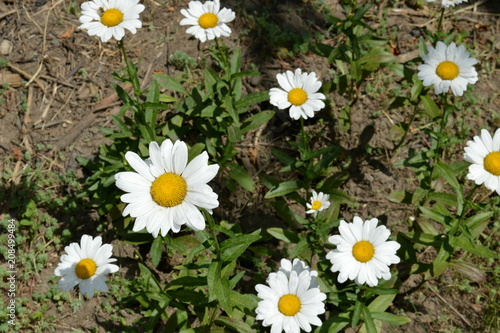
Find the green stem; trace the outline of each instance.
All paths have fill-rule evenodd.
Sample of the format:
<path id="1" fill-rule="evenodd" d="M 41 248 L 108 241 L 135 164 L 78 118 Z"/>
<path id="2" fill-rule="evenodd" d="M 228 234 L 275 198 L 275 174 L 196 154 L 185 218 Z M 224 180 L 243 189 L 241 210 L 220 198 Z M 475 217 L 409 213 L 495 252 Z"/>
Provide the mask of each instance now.
<path id="1" fill-rule="evenodd" d="M 221 258 L 221 250 L 217 237 L 215 233 L 215 223 L 212 217 L 208 212 L 204 210 L 203 213 L 204 217 L 205 215 L 205 220 L 208 222 L 209 226 L 210 232 L 214 241 L 214 245 L 216 250 L 217 260 L 220 260 Z"/>
<path id="2" fill-rule="evenodd" d="M 445 9 L 446 8 L 442 7 L 441 12 L 440 18 L 438 23 L 437 34 L 441 33 L 442 22 L 443 20 Z M 437 42 L 436 40 L 435 42 Z"/>
<path id="3" fill-rule="evenodd" d="M 125 48 L 123 43 L 123 39 L 119 41 L 118 40 L 118 45 L 122 52 L 126 66 L 126 68 L 133 86 L 134 92 L 134 94 L 138 101 L 139 101 L 140 97 L 142 94 L 139 81 L 137 75 L 137 71 L 134 66 L 131 62 L 129 62 Z"/>
<path id="4" fill-rule="evenodd" d="M 404 141 L 407 135 L 414 120 L 416 116 L 417 112 L 417 104 L 415 104 L 412 116 L 408 124 L 408 128 L 405 131 L 403 136 L 400 141 L 393 149 L 393 151 L 397 150 L 402 144 Z"/>

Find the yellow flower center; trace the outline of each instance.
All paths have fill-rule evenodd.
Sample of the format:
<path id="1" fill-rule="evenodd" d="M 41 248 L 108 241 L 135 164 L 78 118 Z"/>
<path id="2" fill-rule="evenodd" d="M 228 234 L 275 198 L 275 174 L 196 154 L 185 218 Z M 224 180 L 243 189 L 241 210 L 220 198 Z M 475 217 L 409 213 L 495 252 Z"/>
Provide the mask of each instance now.
<path id="1" fill-rule="evenodd" d="M 156 179 L 153 183 L 150 190 L 152 198 L 158 205 L 165 207 L 173 207 L 179 205 L 184 199 L 187 193 L 187 185 L 185 181 L 181 176 L 171 173 L 165 173 Z"/>
<path id="2" fill-rule="evenodd" d="M 449 61 L 444 61 L 439 64 L 436 69 L 436 73 L 441 79 L 446 80 L 451 80 L 455 79 L 458 75 L 459 73 L 459 69 L 457 65 L 453 62 Z"/>
<path id="3" fill-rule="evenodd" d="M 500 176 L 500 152 L 492 152 L 487 155 L 484 160 L 484 169 L 490 173 L 496 176 Z"/>
<path id="4" fill-rule="evenodd" d="M 296 106 L 299 106 L 305 103 L 307 99 L 307 94 L 303 89 L 299 88 L 295 88 L 291 90 L 290 90 L 288 94 L 288 101 L 292 104 Z"/>
<path id="5" fill-rule="evenodd" d="M 96 263 L 91 259 L 87 258 L 82 260 L 76 265 L 75 271 L 76 275 L 81 279 L 87 279 L 91 277 L 95 274 L 96 268 Z"/>
<path id="6" fill-rule="evenodd" d="M 319 210 L 317 209 L 321 208 L 322 205 L 320 201 L 316 200 L 313 203 L 311 208 L 314 210 Z"/>
<path id="7" fill-rule="evenodd" d="M 218 17 L 215 14 L 211 13 L 206 13 L 202 15 L 201 15 L 198 21 L 199 25 L 204 29 L 213 28 L 217 25 L 218 21 Z"/>
<path id="8" fill-rule="evenodd" d="M 371 260 L 373 256 L 375 251 L 373 246 L 370 242 L 366 241 L 359 241 L 353 246 L 352 253 L 355 259 L 359 261 L 364 263 L 369 261 Z"/>
<path id="9" fill-rule="evenodd" d="M 278 306 L 279 311 L 286 316 L 293 316 L 299 312 L 301 307 L 301 304 L 299 298 L 295 295 L 291 294 L 287 294 L 283 296 L 282 296 L 279 301 Z"/>
<path id="10" fill-rule="evenodd" d="M 107 9 L 101 16 L 101 23 L 107 27 L 111 27 L 115 26 L 119 24 L 123 21 L 123 14 L 120 10 L 116 9 Z"/>

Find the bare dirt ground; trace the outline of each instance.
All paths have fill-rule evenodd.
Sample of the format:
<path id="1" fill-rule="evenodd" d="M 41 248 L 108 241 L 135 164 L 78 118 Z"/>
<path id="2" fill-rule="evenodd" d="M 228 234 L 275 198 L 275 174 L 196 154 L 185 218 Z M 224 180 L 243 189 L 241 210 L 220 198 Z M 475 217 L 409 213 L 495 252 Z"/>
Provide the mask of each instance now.
<path id="1" fill-rule="evenodd" d="M 84 1 L 4 0 L 0 2 L 0 28 L 1 58 L 6 60 L 0 70 L 0 79 L 10 84 L 1 96 L 0 115 L 0 155 L 5 157 L 29 151 L 36 159 L 54 155 L 60 149 L 66 158 L 57 160 L 53 168 L 59 172 L 74 171 L 82 178 L 88 175 L 79 165 L 75 157 L 95 158 L 100 145 L 107 143 L 98 127 L 113 127 L 110 116 L 117 113 L 121 106 L 114 94 L 112 72 L 123 68 L 121 53 L 114 42 L 104 44 L 78 28 L 79 22 L 73 10 L 75 2 L 78 6 Z M 358 203 L 355 207 L 346 207 L 343 215 L 347 221 L 355 215 L 376 217 L 396 229 L 402 228 L 413 212 L 408 208 L 392 203 L 385 198 L 393 191 L 416 188 L 411 170 L 393 168 L 393 163 L 405 156 L 407 148 L 416 148 L 411 137 L 421 135 L 417 130 L 407 138 L 407 145 L 397 154 L 392 153 L 394 143 L 388 136 L 393 123 L 408 120 L 411 110 L 386 111 L 385 96 L 370 94 L 363 90 L 352 114 L 352 127 L 349 133 L 341 131 L 336 120 L 338 111 L 346 102 L 346 98 L 333 94 L 329 98 L 329 107 L 321 112 L 324 124 L 308 119 L 305 127 L 310 131 L 322 131 L 323 136 L 314 140 L 340 145 L 350 159 L 349 178 L 341 188 Z M 225 42 L 230 46 L 243 48 L 243 66 L 254 64 L 263 76 L 245 83 L 249 91 L 265 91 L 276 85 L 275 74 L 298 67 L 316 72 L 323 82 L 331 81 L 334 74 L 324 59 L 309 52 L 302 53 L 293 58 L 281 56 L 275 45 L 266 45 L 248 15 L 270 12 L 269 20 L 299 34 L 308 29 L 323 34 L 325 44 L 336 37 L 329 27 L 322 10 L 328 7 L 333 16 L 343 17 L 344 12 L 338 0 L 328 0 L 314 7 L 310 1 L 234 0 L 223 2 L 223 6 L 234 9 L 237 18 L 231 25 L 234 33 Z M 476 303 L 476 295 L 462 292 L 454 287 L 456 272 L 449 271 L 439 279 L 421 283 L 420 276 L 410 276 L 404 282 L 391 310 L 396 314 L 403 313 L 413 320 L 405 326 L 387 328 L 387 332 L 435 332 L 450 331 L 477 332 L 483 323 L 483 306 Z M 169 58 L 179 49 L 198 61 L 204 56 L 202 46 L 179 26 L 181 8 L 187 8 L 188 0 L 143 0 L 146 9 L 141 15 L 143 26 L 136 35 L 126 34 L 125 45 L 133 61 L 140 60 L 139 75 L 145 88 L 151 82 L 153 73 L 159 70 L 174 76 L 183 74 Z M 500 77 L 497 54 L 500 50 L 500 1 L 470 1 L 445 20 L 444 28 L 470 32 L 463 40 L 473 47 L 475 57 L 481 60 L 477 68 L 480 78 L 474 89 L 475 93 L 486 98 L 479 116 L 465 120 L 475 132 L 487 124 L 494 125 L 498 118 Z M 381 28 L 380 18 L 384 21 L 399 60 L 404 62 L 417 57 L 418 38 L 425 29 L 436 29 L 436 5 L 419 9 L 401 1 L 377 1 L 369 12 L 367 24 L 377 29 Z M 277 114 L 259 135 L 259 150 L 254 164 L 249 158 L 255 142 L 255 131 L 240 146 L 240 162 L 257 181 L 259 173 L 277 174 L 280 166 L 269 151 L 271 147 L 283 147 L 298 134 L 287 113 L 276 110 Z M 215 212 L 216 216 L 243 224 L 247 228 L 279 226 L 284 224 L 267 206 L 264 197 L 266 190 L 261 184 L 254 193 L 242 191 L 231 193 L 223 189 L 220 208 Z M 113 324 L 106 313 L 94 313 L 100 298 L 94 298 L 85 302 L 76 315 L 59 319 L 56 331 L 65 332 L 76 328 L 87 332 L 98 326 L 98 332 L 123 330 Z M 54 253 L 47 268 L 42 271 L 35 287 L 23 289 L 26 297 L 33 291 L 44 292 L 60 254 Z M 135 248 L 122 242 L 113 242 L 118 248 L 119 265 L 133 264 Z M 95 212 L 82 212 L 82 222 L 95 223 L 99 218 Z M 385 86 L 386 91 L 397 85 L 397 81 L 378 81 L 371 78 L 373 85 Z M 120 273 L 123 278 L 132 278 L 138 274 L 137 268 L 125 268 Z M 130 325 L 140 316 L 127 314 L 126 321 Z M 2 213 L 16 214 L 2 203 Z M 272 109 L 270 105 L 263 103 L 261 109 Z M 93 231 L 92 225 L 78 231 Z M 47 312 L 55 314 L 55 305 Z M 372 153 L 366 154 L 367 145 Z"/>

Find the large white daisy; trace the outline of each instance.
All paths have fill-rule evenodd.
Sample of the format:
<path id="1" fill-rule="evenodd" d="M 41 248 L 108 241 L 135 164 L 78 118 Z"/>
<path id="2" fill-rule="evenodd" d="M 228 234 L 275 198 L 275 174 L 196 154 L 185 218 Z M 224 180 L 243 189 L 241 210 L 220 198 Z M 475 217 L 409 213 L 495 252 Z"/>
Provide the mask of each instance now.
<path id="1" fill-rule="evenodd" d="M 90 37 L 95 35 L 101 38 L 102 42 L 106 42 L 113 37 L 117 40 L 121 40 L 125 34 L 125 28 L 135 35 L 137 29 L 142 27 L 142 23 L 139 19 L 139 14 L 145 9 L 145 5 L 139 4 L 139 0 L 94 0 L 85 2 L 81 5 L 82 13 L 79 19 L 82 24 L 78 28 L 87 30 Z"/>
<path id="2" fill-rule="evenodd" d="M 457 4 L 464 3 L 462 2 L 466 2 L 469 0 L 442 0 L 441 2 L 444 7 L 447 8 L 451 6 L 455 6 Z M 435 0 L 426 0 L 429 2 L 433 2 L 437 0 Z"/>
<path id="3" fill-rule="evenodd" d="M 442 42 L 438 42 L 435 49 L 430 44 L 428 47 L 428 54 L 421 56 L 425 63 L 418 66 L 418 78 L 423 81 L 423 86 L 429 86 L 434 84 L 435 94 L 448 93 L 450 86 L 454 96 L 462 96 L 463 92 L 467 90 L 467 83 L 474 84 L 478 81 L 478 75 L 473 65 L 478 63 L 477 59 L 470 57 L 470 53 L 466 50 L 464 44 L 457 47 L 454 42 L 447 46 Z"/>
<path id="4" fill-rule="evenodd" d="M 79 285 L 80 293 L 93 297 L 95 290 L 108 291 L 105 274 L 117 272 L 119 268 L 116 264 L 109 264 L 117 260 L 112 257 L 112 246 L 109 244 L 102 245 L 102 238 L 99 236 L 94 239 L 88 235 L 83 235 L 80 244 L 76 243 L 72 243 L 64 248 L 67 254 L 62 255 L 60 259 L 61 261 L 53 273 L 57 276 L 62 276 L 58 283 L 58 287 L 64 291 L 68 291 Z"/>
<path id="5" fill-rule="evenodd" d="M 301 329 L 309 333 L 312 329 L 311 325 L 321 326 L 322 322 L 317 315 L 325 313 L 325 306 L 323 302 L 327 296 L 317 287 L 311 287 L 311 280 L 316 278 L 307 270 L 303 270 L 298 266 L 290 266 L 284 271 L 280 270 L 276 273 L 271 273 L 266 280 L 269 286 L 260 284 L 256 285 L 257 296 L 262 299 L 256 308 L 257 320 L 263 320 L 262 325 L 265 327 L 272 326 L 271 333 L 279 333 L 283 331 L 287 333 L 299 333 Z"/>
<path id="6" fill-rule="evenodd" d="M 161 148 L 156 142 L 151 142 L 149 146 L 150 157 L 144 161 L 136 153 L 128 152 L 124 155 L 130 165 L 136 172 L 119 172 L 115 177 L 117 187 L 128 193 L 121 196 L 123 202 L 128 203 L 123 212 L 123 216 L 129 215 L 136 218 L 133 231 L 139 231 L 145 227 L 156 238 L 161 230 L 162 237 L 166 235 L 169 231 L 178 232 L 183 224 L 187 224 L 191 229 L 197 231 L 205 229 L 205 220 L 197 207 L 205 208 L 211 213 L 214 208 L 218 207 L 218 196 L 207 183 L 215 177 L 219 169 L 219 165 L 208 165 L 208 154 L 204 152 L 196 157 L 188 164 L 188 149 L 186 144 L 181 141 L 172 142 L 168 139 L 162 142 Z"/>
<path id="7" fill-rule="evenodd" d="M 186 17 L 181 20 L 180 25 L 193 25 L 185 31 L 191 34 L 203 42 L 217 38 L 222 36 L 229 37 L 231 33 L 231 30 L 226 23 L 232 22 L 235 18 L 235 14 L 232 10 L 225 8 L 220 9 L 220 1 L 219 0 L 207 1 L 203 4 L 199 1 L 189 1 L 189 9 L 182 9 L 180 13 Z"/>
<path id="8" fill-rule="evenodd" d="M 359 285 L 366 283 L 372 287 L 378 285 L 378 279 L 382 278 L 386 280 L 390 279 L 391 275 L 388 265 L 400 263 L 400 258 L 396 255 L 396 251 L 400 248 L 400 244 L 394 241 L 386 241 L 390 235 L 390 231 L 383 225 L 377 227 L 378 219 L 374 218 L 365 222 L 361 218 L 356 216 L 353 220 L 353 223 L 346 223 L 343 219 L 340 223 L 339 229 L 340 235 L 336 235 L 329 237 L 329 242 L 338 247 L 327 254 L 326 258 L 330 260 L 333 266 L 331 268 L 332 272 L 339 272 L 338 278 L 338 282 L 343 283 L 348 279 L 353 280 Z"/>
<path id="9" fill-rule="evenodd" d="M 465 151 L 464 159 L 472 164 L 469 167 L 469 172 L 466 178 L 470 180 L 474 180 L 477 185 L 484 184 L 489 190 L 496 191 L 500 196 L 500 128 L 496 130 L 493 139 L 486 129 L 481 129 L 481 136 L 475 136 L 473 141 L 468 141 Z"/>
<path id="10" fill-rule="evenodd" d="M 310 209 L 305 213 L 309 214 L 313 214 L 314 217 L 316 217 L 318 213 L 326 209 L 330 206 L 329 197 L 329 195 L 321 192 L 319 194 L 314 190 L 313 189 L 311 199 L 311 203 L 306 203 L 307 208 Z"/>
<path id="11" fill-rule="evenodd" d="M 322 84 L 316 77 L 314 72 L 308 73 L 302 73 L 300 69 L 296 69 L 295 73 L 288 71 L 283 74 L 277 74 L 276 78 L 281 88 L 271 88 L 270 93 L 270 103 L 276 106 L 280 109 L 290 108 L 289 113 L 291 118 L 297 120 L 301 117 L 305 119 L 314 117 L 314 112 L 320 110 L 325 107 L 325 103 L 321 100 L 325 98 L 324 94 L 316 92 L 321 88 Z"/>

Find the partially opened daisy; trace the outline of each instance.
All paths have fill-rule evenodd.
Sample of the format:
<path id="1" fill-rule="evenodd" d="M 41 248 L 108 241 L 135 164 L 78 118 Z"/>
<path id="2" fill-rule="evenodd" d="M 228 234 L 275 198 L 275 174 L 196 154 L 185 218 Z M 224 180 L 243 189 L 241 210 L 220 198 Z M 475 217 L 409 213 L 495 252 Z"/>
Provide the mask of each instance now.
<path id="1" fill-rule="evenodd" d="M 463 2 L 467 2 L 469 0 L 441 0 L 443 7 L 447 8 L 451 6 L 456 6 L 454 5 L 459 4 Z M 433 2 L 437 0 L 435 0 L 426 0 L 429 2 Z"/>
<path id="2" fill-rule="evenodd" d="M 301 117 L 305 119 L 314 117 L 314 113 L 325 107 L 325 103 L 321 100 L 325 98 L 324 94 L 316 92 L 321 88 L 322 84 L 316 77 L 314 72 L 308 73 L 302 73 L 300 69 L 296 69 L 295 73 L 288 71 L 283 74 L 277 74 L 277 80 L 281 88 L 271 88 L 270 93 L 270 103 L 276 106 L 280 109 L 290 108 L 289 113 L 291 118 L 297 120 Z"/>
<path id="3" fill-rule="evenodd" d="M 125 158 L 136 172 L 121 172 L 115 175 L 116 186 L 127 193 L 121 196 L 121 200 L 128 204 L 123 211 L 123 216 L 129 215 L 136 218 L 133 230 L 137 232 L 144 228 L 156 238 L 160 232 L 163 237 L 170 231 L 179 232 L 182 225 L 186 224 L 195 231 L 203 230 L 205 226 L 204 217 L 197 207 L 204 208 L 211 213 L 214 208 L 218 207 L 218 196 L 207 183 L 215 177 L 219 169 L 219 165 L 208 165 L 208 154 L 204 152 L 196 157 L 188 164 L 188 149 L 186 144 L 181 141 L 172 142 L 168 139 L 162 142 L 161 148 L 156 142 L 151 142 L 149 146 L 150 157 L 144 161 L 135 153 L 130 151 L 125 154 Z"/>
<path id="4" fill-rule="evenodd" d="M 271 333 L 279 333 L 283 331 L 287 333 L 298 332 L 302 329 L 309 333 L 312 329 L 311 325 L 321 326 L 322 322 L 318 315 L 325 313 L 325 306 L 323 302 L 326 298 L 325 294 L 321 292 L 317 285 L 311 286 L 311 280 L 315 280 L 315 275 L 303 268 L 302 263 L 294 261 L 295 264 L 287 265 L 286 269 L 281 269 L 276 273 L 271 273 L 266 280 L 269 286 L 261 284 L 256 285 L 257 296 L 262 299 L 256 308 L 257 320 L 263 320 L 262 324 L 264 327 L 271 326 Z"/>
<path id="5" fill-rule="evenodd" d="M 203 42 L 217 38 L 222 36 L 229 37 L 231 33 L 231 30 L 226 23 L 232 22 L 235 18 L 235 14 L 232 10 L 225 8 L 220 9 L 220 0 L 215 0 L 213 1 L 207 1 L 203 4 L 199 1 L 190 1 L 189 5 L 189 9 L 182 9 L 180 13 L 186 17 L 180 21 L 180 25 L 191 25 L 192 27 L 188 28 L 186 32 L 191 34 Z"/>
<path id="6" fill-rule="evenodd" d="M 400 248 L 400 244 L 394 241 L 386 241 L 390 235 L 390 231 L 383 225 L 377 227 L 378 219 L 374 218 L 365 222 L 361 218 L 356 216 L 353 220 L 353 223 L 346 223 L 343 219 L 340 223 L 339 229 L 340 235 L 336 235 L 329 237 L 329 242 L 338 247 L 327 254 L 326 258 L 330 260 L 333 266 L 331 268 L 332 272 L 339 272 L 338 278 L 338 282 L 343 283 L 348 279 L 353 280 L 359 285 L 366 283 L 372 287 L 377 285 L 380 278 L 387 280 L 391 277 L 389 265 L 399 263 L 401 259 L 396 255 L 396 251 Z"/>
<path id="7" fill-rule="evenodd" d="M 486 129 L 481 129 L 481 136 L 475 136 L 473 141 L 468 141 L 465 151 L 464 159 L 472 164 L 469 167 L 469 172 L 466 178 L 470 180 L 474 180 L 477 185 L 484 184 L 490 191 L 496 191 L 500 196 L 500 128 L 496 130 L 493 139 Z"/>
<path id="8" fill-rule="evenodd" d="M 145 9 L 145 5 L 139 4 L 139 0 L 94 0 L 85 2 L 81 5 L 82 13 L 79 19 L 82 24 L 78 28 L 87 30 L 90 37 L 95 35 L 101 38 L 102 42 L 106 42 L 113 37 L 117 40 L 121 40 L 125 34 L 125 29 L 129 30 L 132 34 L 136 33 L 137 29 L 142 27 L 142 23 L 139 19 L 139 14 Z"/>
<path id="9" fill-rule="evenodd" d="M 310 209 L 305 213 L 309 214 L 313 214 L 314 217 L 316 217 L 318 213 L 326 209 L 330 206 L 329 197 L 329 195 L 321 192 L 318 194 L 314 189 L 312 192 L 311 200 L 310 198 L 311 203 L 306 203 L 307 208 Z"/>
<path id="10" fill-rule="evenodd" d="M 423 86 L 429 86 L 434 84 L 435 94 L 448 93 L 450 88 L 455 96 L 462 96 L 463 92 L 467 90 L 467 84 L 475 84 L 478 79 L 478 75 L 473 65 L 478 63 L 477 59 L 470 57 L 470 53 L 466 50 L 464 44 L 457 47 L 454 42 L 447 46 L 442 42 L 438 42 L 435 49 L 430 44 L 428 47 L 428 54 L 421 56 L 425 63 L 418 66 L 418 78 L 423 81 Z"/>
<path id="11" fill-rule="evenodd" d="M 102 245 L 102 238 L 99 236 L 93 239 L 90 235 L 83 235 L 80 244 L 76 243 L 72 243 L 64 248 L 67 254 L 62 255 L 60 259 L 61 261 L 53 273 L 57 276 L 62 276 L 58 283 L 58 287 L 64 291 L 69 291 L 78 285 L 81 293 L 93 298 L 95 290 L 108 291 L 105 274 L 117 272 L 120 268 L 116 265 L 111 263 L 117 261 L 112 257 L 112 246 L 109 244 Z"/>

